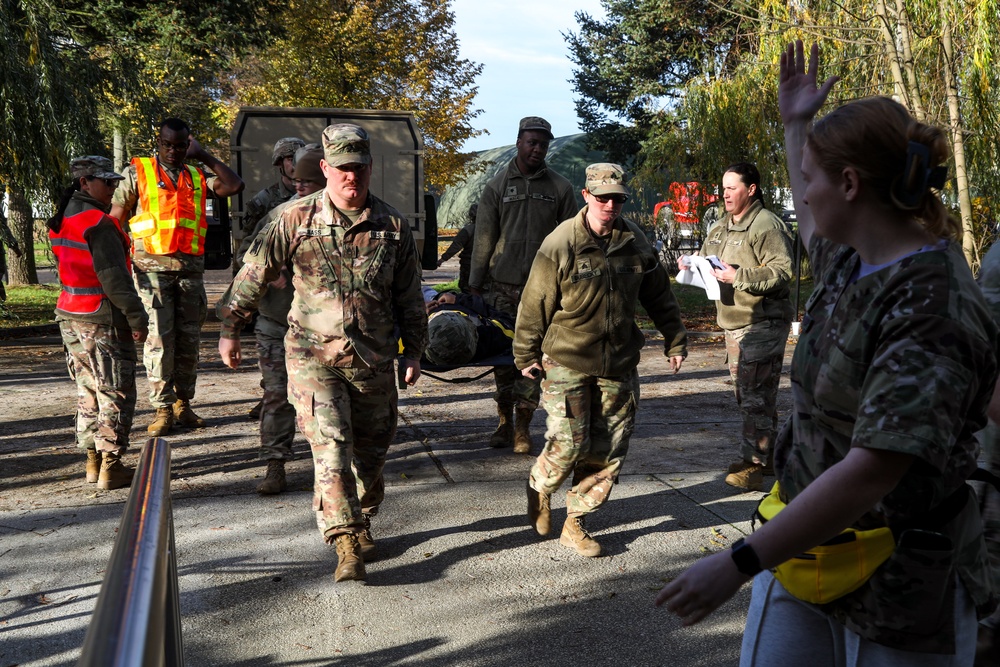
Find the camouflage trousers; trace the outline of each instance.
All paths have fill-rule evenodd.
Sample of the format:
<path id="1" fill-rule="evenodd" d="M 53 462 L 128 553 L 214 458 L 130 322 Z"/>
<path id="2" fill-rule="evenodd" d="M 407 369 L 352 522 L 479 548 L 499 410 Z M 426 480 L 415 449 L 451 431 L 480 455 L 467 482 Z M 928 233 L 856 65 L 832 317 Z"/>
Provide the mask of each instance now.
<path id="1" fill-rule="evenodd" d="M 203 274 L 185 274 L 174 272 L 137 272 L 135 276 L 136 288 L 149 316 L 149 332 L 145 343 L 143 359 L 149 384 L 149 399 L 153 408 L 169 407 L 178 399 L 190 400 L 194 397 L 199 357 L 200 332 L 207 316 L 207 299 L 204 287 Z"/>
<path id="2" fill-rule="evenodd" d="M 512 365 L 494 367 L 494 378 L 496 386 L 495 401 L 501 406 L 513 406 L 534 411 L 538 406 L 541 389 L 539 381 L 526 378 Z M 496 309 L 516 318 L 522 286 L 504 283 L 493 282 L 484 297 L 486 303 Z"/>
<path id="3" fill-rule="evenodd" d="M 744 460 L 759 463 L 768 463 L 777 429 L 777 412 L 776 403 L 785 347 L 790 329 L 790 322 L 780 321 L 764 321 L 738 329 L 725 332 L 726 347 L 729 368 L 742 421 L 741 454 Z"/>
<path id="4" fill-rule="evenodd" d="M 639 398 L 639 383 L 636 369 L 623 377 L 603 378 L 587 375 L 560 365 L 544 354 L 542 362 L 545 373 L 541 388 L 541 402 L 547 413 L 546 443 L 530 472 L 529 483 L 536 491 L 553 494 L 572 472 L 573 478 L 566 502 L 568 517 L 574 517 L 593 512 L 608 499 L 628 451 L 630 438 L 634 430 L 636 409 Z"/>
<path id="5" fill-rule="evenodd" d="M 261 385 L 264 390 L 263 401 L 259 422 L 260 434 L 260 448 L 258 456 L 260 460 L 294 460 L 292 448 L 295 432 L 295 410 L 288 400 L 288 374 L 286 369 L 284 335 L 276 336 L 277 331 L 288 327 L 260 315 L 255 326 L 255 333 L 259 364 L 262 375 Z"/>
<path id="6" fill-rule="evenodd" d="M 366 368 L 338 368 L 326 366 L 290 339 L 286 348 L 286 361 L 291 401 L 295 408 L 299 429 L 306 437 L 311 447 L 315 471 L 313 507 L 320 530 L 327 542 L 342 533 L 360 532 L 364 526 L 362 513 L 376 514 L 384 496 L 383 468 L 397 425 L 397 392 L 392 365 L 375 370 Z"/>
<path id="7" fill-rule="evenodd" d="M 78 447 L 119 454 L 124 453 L 128 446 L 136 399 L 135 370 L 137 359 L 135 346 L 129 329 L 118 329 L 107 325 L 67 320 L 59 322 L 70 376 L 77 384 L 76 440 Z"/>

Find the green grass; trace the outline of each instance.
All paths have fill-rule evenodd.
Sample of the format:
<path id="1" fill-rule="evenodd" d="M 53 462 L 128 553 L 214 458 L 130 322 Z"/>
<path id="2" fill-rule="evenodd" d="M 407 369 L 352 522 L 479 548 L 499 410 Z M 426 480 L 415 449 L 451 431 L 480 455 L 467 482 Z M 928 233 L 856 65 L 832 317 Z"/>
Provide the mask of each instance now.
<path id="1" fill-rule="evenodd" d="M 7 296 L 7 301 L 0 305 L 0 329 L 47 324 L 54 322 L 54 308 L 60 292 L 59 286 L 53 285 L 41 285 L 11 286 L 6 286 Z"/>
<path id="2" fill-rule="evenodd" d="M 55 260 L 50 244 L 46 242 L 34 242 L 34 255 L 36 267 L 41 268 L 54 266 Z"/>

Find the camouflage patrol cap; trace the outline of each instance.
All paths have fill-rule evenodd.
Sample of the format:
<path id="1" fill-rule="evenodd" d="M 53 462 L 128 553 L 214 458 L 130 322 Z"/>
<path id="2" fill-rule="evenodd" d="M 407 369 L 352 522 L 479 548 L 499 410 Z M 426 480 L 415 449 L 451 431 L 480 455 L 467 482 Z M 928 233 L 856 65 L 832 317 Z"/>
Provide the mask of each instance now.
<path id="1" fill-rule="evenodd" d="M 530 116 L 528 117 L 522 118 L 519 124 L 519 130 L 518 134 L 525 131 L 537 131 L 546 133 L 551 140 L 553 136 L 550 123 L 543 118 L 534 116 Z"/>
<path id="2" fill-rule="evenodd" d="M 305 141 L 297 137 L 286 137 L 278 140 L 274 145 L 272 155 L 272 165 L 278 166 L 284 158 L 293 156 L 297 150 L 305 145 Z"/>
<path id="3" fill-rule="evenodd" d="M 71 172 L 73 180 L 83 177 L 88 177 L 117 180 L 123 180 L 123 176 L 114 171 L 113 162 L 106 157 L 90 155 L 74 158 L 71 162 Z"/>
<path id="4" fill-rule="evenodd" d="M 436 365 L 462 365 L 471 361 L 475 353 L 478 340 L 478 334 L 475 324 L 464 314 L 451 310 L 444 310 L 432 314 L 428 321 L 429 340 L 425 353 L 427 360 Z"/>
<path id="5" fill-rule="evenodd" d="M 317 143 L 311 143 L 300 148 L 295 152 L 293 162 L 292 177 L 297 180 L 310 181 L 322 184 L 326 184 L 326 178 L 320 166 L 320 161 L 324 155 L 322 147 Z"/>
<path id="6" fill-rule="evenodd" d="M 345 123 L 329 125 L 323 132 L 322 141 L 326 162 L 331 166 L 337 166 L 354 163 L 371 164 L 370 141 L 368 133 L 358 125 Z"/>
<path id="7" fill-rule="evenodd" d="M 629 191 L 624 185 L 625 171 L 620 165 L 611 163 L 596 163 L 588 166 L 586 170 L 586 189 L 590 194 L 598 196 L 617 194 L 629 195 Z"/>

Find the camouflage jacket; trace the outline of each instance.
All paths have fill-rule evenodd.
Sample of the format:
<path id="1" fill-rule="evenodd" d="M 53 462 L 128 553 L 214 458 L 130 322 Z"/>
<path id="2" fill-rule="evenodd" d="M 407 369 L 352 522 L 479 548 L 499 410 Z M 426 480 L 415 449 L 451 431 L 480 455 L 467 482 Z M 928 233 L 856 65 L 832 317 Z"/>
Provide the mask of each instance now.
<path id="1" fill-rule="evenodd" d="M 977 445 L 973 434 L 986 423 L 986 410 L 997 375 L 997 329 L 957 243 L 914 254 L 851 282 L 860 261 L 855 250 L 814 237 L 808 253 L 818 283 L 808 302 L 791 369 L 793 412 L 775 442 L 775 462 L 778 477 L 789 501 L 856 446 L 909 454 L 915 460 L 898 485 L 854 525 L 860 530 L 889 525 L 896 532 L 914 525 L 950 536 L 955 554 L 899 547 L 863 587 L 823 608 L 850 629 L 877 643 L 927 653 L 950 653 L 954 642 L 951 597 L 956 572 L 981 612 L 991 604 L 991 586 L 986 565 L 981 522 L 973 502 L 944 526 L 928 526 L 930 512 L 961 487 L 977 466 Z"/>
<path id="2" fill-rule="evenodd" d="M 369 193 L 365 210 L 355 224 L 337 212 L 324 190 L 322 196 L 305 198 L 284 210 L 269 232 L 256 238 L 245 257 L 246 263 L 234 279 L 229 303 L 219 303 L 223 337 L 236 338 L 240 328 L 256 310 L 267 283 L 275 279 L 286 264 L 291 268 L 294 294 L 288 318 L 289 336 L 329 366 L 382 368 L 393 361 L 398 349 L 396 327 L 406 358 L 419 359 L 427 345 L 427 317 L 421 290 L 421 270 L 415 243 L 405 216 Z"/>
<path id="3" fill-rule="evenodd" d="M 146 254 L 141 244 L 133 245 L 133 265 L 136 272 L 157 272 L 204 273 L 204 255 L 193 255 L 181 252 L 165 255 Z M 122 173 L 125 179 L 120 181 L 113 198 L 113 204 L 122 206 L 126 212 L 126 218 L 122 225 L 123 229 L 128 233 L 128 221 L 130 217 L 142 212 L 140 207 L 136 167 L 131 164 Z M 180 170 L 159 162 L 161 166 L 176 185 Z M 212 197 L 218 178 L 206 172 L 207 187 L 210 192 L 207 196 Z"/>
<path id="4" fill-rule="evenodd" d="M 681 321 L 679 307 L 671 291 L 669 277 L 642 231 L 623 217 L 616 218 L 607 250 L 602 250 L 585 225 L 585 207 L 575 217 L 562 223 L 544 241 L 536 256 L 522 295 L 516 324 L 514 345 L 515 365 L 522 369 L 540 360 L 543 352 L 560 364 L 576 371 L 598 377 L 622 376 L 636 369 L 645 338 L 635 321 L 636 305 L 641 303 L 665 339 L 665 353 L 669 356 L 686 356 L 686 331 Z"/>
<path id="5" fill-rule="evenodd" d="M 755 201 L 738 223 L 731 223 L 731 215 L 727 214 L 711 228 L 701 250 L 703 256 L 715 255 L 727 263 L 737 268 L 735 280 L 732 284 L 720 283 L 721 297 L 717 302 L 717 320 L 720 327 L 726 330 L 735 330 L 759 321 L 774 320 L 791 321 L 794 315 L 790 297 L 789 284 L 794 274 L 792 238 L 786 223 Z"/>
<path id="6" fill-rule="evenodd" d="M 263 218 L 275 207 L 288 201 L 296 194 L 296 190 L 286 188 L 280 177 L 279 180 L 268 187 L 260 191 L 246 204 L 244 213 L 240 225 L 244 238 L 252 236 L 252 230 L 258 226 L 259 221 Z"/>
<path id="7" fill-rule="evenodd" d="M 0 207 L 0 246 L 5 245 L 12 248 L 16 248 L 20 249 L 16 240 L 8 225 L 7 221 L 3 214 L 2 207 Z M 2 247 L 0 247 L 0 251 L 2 251 Z"/>
<path id="8" fill-rule="evenodd" d="M 148 325 L 148 316 L 138 295 L 130 272 L 127 266 L 127 241 L 111 217 L 105 217 L 101 222 L 88 230 L 85 236 L 92 258 L 95 272 L 106 296 L 96 312 L 88 314 L 70 313 L 59 309 L 55 310 L 57 320 L 75 320 L 113 326 L 117 328 L 146 329 Z M 107 212 L 99 202 L 80 191 L 74 193 L 64 213 L 64 217 L 69 217 L 88 210 L 97 209 Z"/>
<path id="9" fill-rule="evenodd" d="M 469 283 L 471 287 L 485 290 L 491 280 L 516 285 L 524 285 L 536 253 L 544 238 L 562 221 L 572 217 L 578 211 L 572 185 L 567 179 L 544 166 L 531 176 L 522 175 L 513 159 L 507 169 L 488 181 L 479 203 Z"/>

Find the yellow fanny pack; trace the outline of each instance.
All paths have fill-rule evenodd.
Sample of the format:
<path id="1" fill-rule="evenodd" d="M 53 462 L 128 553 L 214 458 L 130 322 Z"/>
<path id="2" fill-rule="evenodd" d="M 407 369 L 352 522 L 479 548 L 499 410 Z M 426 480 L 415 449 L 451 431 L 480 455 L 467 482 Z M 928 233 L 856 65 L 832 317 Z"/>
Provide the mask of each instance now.
<path id="1" fill-rule="evenodd" d="M 772 570 L 778 580 L 790 594 L 803 601 L 815 604 L 824 604 L 837 599 L 861 587 L 884 562 L 889 558 L 896 546 L 892 531 L 886 526 L 875 529 L 861 531 L 850 528 L 824 543 L 792 558 Z M 780 499 L 780 487 L 776 481 L 771 491 L 759 504 L 756 514 L 763 524 L 778 514 L 787 505 Z"/>

